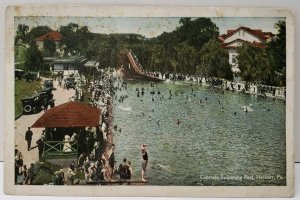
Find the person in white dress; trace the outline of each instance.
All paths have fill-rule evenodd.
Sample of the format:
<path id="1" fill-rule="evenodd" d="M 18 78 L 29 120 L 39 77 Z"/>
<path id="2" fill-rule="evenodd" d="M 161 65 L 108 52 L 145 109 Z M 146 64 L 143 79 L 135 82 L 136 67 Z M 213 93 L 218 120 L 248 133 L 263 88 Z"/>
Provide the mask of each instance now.
<path id="1" fill-rule="evenodd" d="M 64 142 L 63 151 L 66 152 L 71 152 L 72 151 L 70 143 L 71 139 L 70 141 L 70 136 L 69 135 L 65 135 Z"/>

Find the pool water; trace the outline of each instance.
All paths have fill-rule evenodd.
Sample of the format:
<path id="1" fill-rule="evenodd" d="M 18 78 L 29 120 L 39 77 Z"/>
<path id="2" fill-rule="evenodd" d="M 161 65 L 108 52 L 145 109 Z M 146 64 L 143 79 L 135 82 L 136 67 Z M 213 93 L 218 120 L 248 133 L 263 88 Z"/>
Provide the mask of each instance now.
<path id="1" fill-rule="evenodd" d="M 259 97 L 254 95 L 244 94 L 228 91 L 224 91 L 204 86 L 181 83 L 158 83 L 151 87 L 149 82 L 129 82 L 126 90 L 118 91 L 116 95 L 117 99 L 122 95 L 128 95 L 128 98 L 121 102 L 114 100 L 113 119 L 113 125 L 117 125 L 121 131 L 114 131 L 114 142 L 116 146 L 115 152 L 117 164 L 121 163 L 124 157 L 131 161 L 134 169 L 133 178 L 141 179 L 142 160 L 140 145 L 144 143 L 149 145 L 147 149 L 149 158 L 146 175 L 149 180 L 149 185 L 260 185 L 286 185 L 286 150 L 285 117 L 285 101 L 277 99 Z M 145 94 L 138 97 L 136 88 L 145 88 Z M 156 92 L 155 94 L 150 94 L 153 88 Z M 169 99 L 171 91 L 173 97 Z M 248 112 L 244 111 L 246 105 Z M 178 119 L 181 124 L 176 124 Z M 157 94 L 158 89 L 161 94 Z"/>

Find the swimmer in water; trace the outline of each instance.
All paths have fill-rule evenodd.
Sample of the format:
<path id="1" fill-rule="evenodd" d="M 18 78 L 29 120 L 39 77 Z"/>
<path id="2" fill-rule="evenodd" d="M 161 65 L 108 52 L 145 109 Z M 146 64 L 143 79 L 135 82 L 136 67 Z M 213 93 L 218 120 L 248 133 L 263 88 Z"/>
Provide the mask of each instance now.
<path id="1" fill-rule="evenodd" d="M 159 121 L 158 119 L 157 123 L 160 127 L 161 124 L 160 119 Z"/>
<path id="2" fill-rule="evenodd" d="M 179 125 L 181 123 L 179 119 L 177 119 L 176 124 Z"/>

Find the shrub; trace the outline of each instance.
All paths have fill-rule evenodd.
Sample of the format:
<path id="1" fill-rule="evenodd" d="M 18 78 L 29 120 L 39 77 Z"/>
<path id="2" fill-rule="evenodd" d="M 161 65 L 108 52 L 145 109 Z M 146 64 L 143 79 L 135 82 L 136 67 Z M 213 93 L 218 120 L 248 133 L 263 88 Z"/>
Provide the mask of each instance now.
<path id="1" fill-rule="evenodd" d="M 45 161 L 37 161 L 35 164 L 35 176 L 33 181 L 33 185 L 41 185 L 48 184 L 54 181 L 53 180 L 53 179 L 55 171 L 59 171 L 58 170 L 63 168 L 62 166 L 58 165 Z"/>

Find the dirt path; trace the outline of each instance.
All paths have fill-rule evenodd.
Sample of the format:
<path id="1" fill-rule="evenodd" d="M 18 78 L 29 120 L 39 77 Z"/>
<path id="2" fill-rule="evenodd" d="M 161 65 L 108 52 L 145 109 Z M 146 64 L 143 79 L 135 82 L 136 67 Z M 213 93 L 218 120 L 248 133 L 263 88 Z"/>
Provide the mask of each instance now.
<path id="1" fill-rule="evenodd" d="M 15 143 L 17 146 L 18 144 L 17 149 L 22 152 L 23 156 L 24 163 L 28 168 L 31 162 L 32 163 L 33 163 L 38 160 L 38 150 L 39 149 L 35 148 L 29 151 L 27 151 L 27 141 L 25 141 L 25 131 L 26 133 L 28 127 L 32 126 L 35 121 L 41 116 L 45 113 L 44 112 L 43 110 L 39 113 L 27 115 L 23 115 L 18 119 L 15 122 Z M 57 83 L 57 82 L 54 81 L 54 87 L 57 89 L 52 92 L 55 100 L 55 106 L 56 106 L 69 101 L 71 97 L 75 94 L 75 90 L 72 89 L 68 90 L 59 87 Z M 32 147 L 36 146 L 36 142 L 41 136 L 42 130 L 44 129 L 40 128 L 32 128 L 33 136 L 31 144 L 31 148 Z"/>

